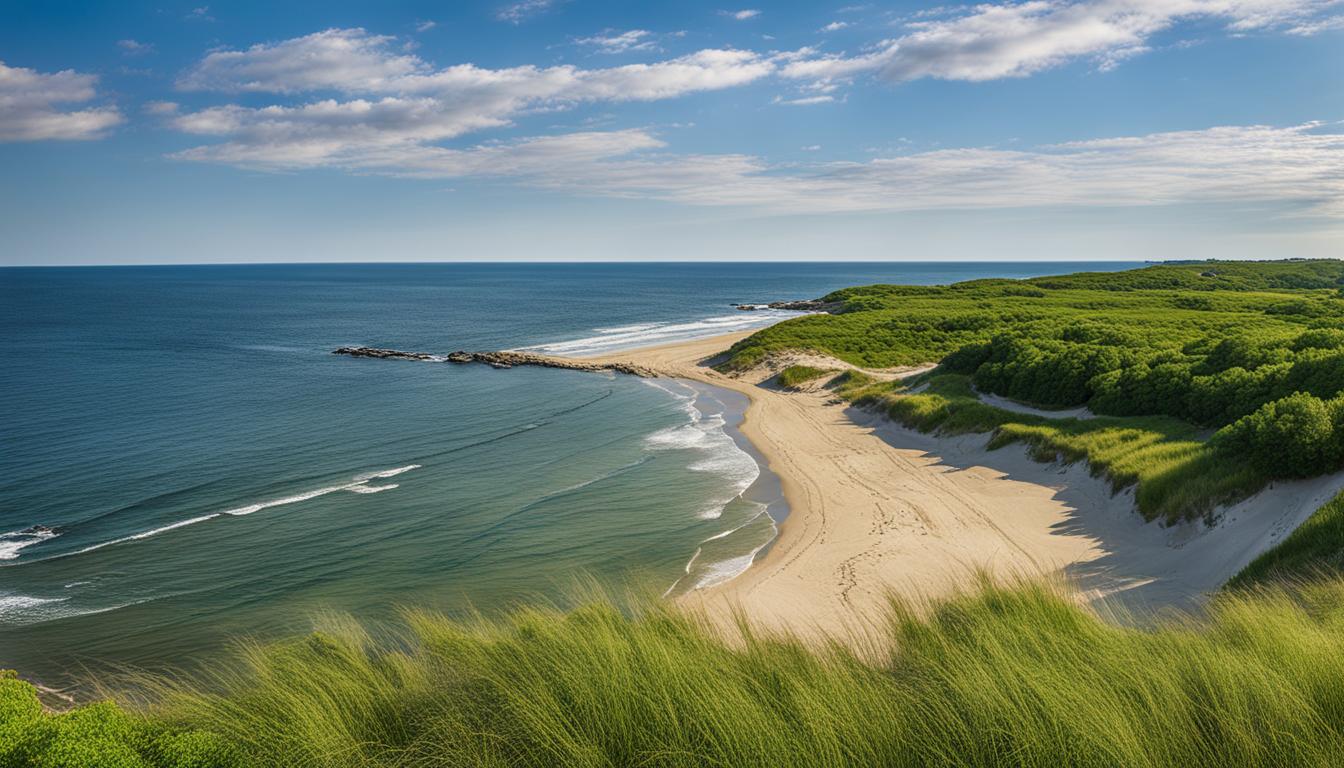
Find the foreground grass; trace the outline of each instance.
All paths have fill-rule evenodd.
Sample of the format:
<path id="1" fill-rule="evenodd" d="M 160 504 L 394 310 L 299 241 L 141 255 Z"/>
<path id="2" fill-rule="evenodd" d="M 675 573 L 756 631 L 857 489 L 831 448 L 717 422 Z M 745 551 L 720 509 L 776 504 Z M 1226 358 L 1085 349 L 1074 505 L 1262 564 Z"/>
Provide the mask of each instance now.
<path id="1" fill-rule="evenodd" d="M 1107 477 L 1116 490 L 1135 485 L 1137 506 L 1145 518 L 1171 521 L 1209 514 L 1218 505 L 1241 500 L 1262 488 L 1271 478 L 1246 459 L 1220 455 L 1211 449 L 1195 427 L 1175 419 L 1158 416 L 1140 417 L 1050 418 L 1008 411 L 981 402 L 965 375 L 949 374 L 931 376 L 921 382 L 925 387 L 913 394 L 899 384 L 879 383 L 857 372 L 837 379 L 837 392 L 858 404 L 879 408 L 892 418 L 915 429 L 952 434 L 991 432 L 990 448 L 1016 443 L 1027 444 L 1037 460 L 1086 461 L 1094 473 Z"/>
<path id="2" fill-rule="evenodd" d="M 809 648 L 792 639 L 749 634 L 733 644 L 667 603 L 646 605 L 631 618 L 607 602 L 595 601 L 570 612 L 526 608 L 502 620 L 464 624 L 425 614 L 410 615 L 400 636 L 378 640 L 353 622 L 339 622 L 303 640 L 247 648 L 203 682 L 157 682 L 148 722 L 176 733 L 213 733 L 238 752 L 169 765 L 287 766 L 836 766 L 840 765 L 1057 766 L 1331 765 L 1344 753 L 1344 581 L 1325 581 L 1294 594 L 1264 589 L 1219 597 L 1203 621 L 1175 620 L 1144 630 L 1109 624 L 1044 585 L 982 586 L 977 593 L 948 600 L 919 615 L 897 603 L 871 638 L 873 650 L 862 660 L 844 647 Z M 48 762 L 54 765 L 147 765 L 160 763 Z"/>

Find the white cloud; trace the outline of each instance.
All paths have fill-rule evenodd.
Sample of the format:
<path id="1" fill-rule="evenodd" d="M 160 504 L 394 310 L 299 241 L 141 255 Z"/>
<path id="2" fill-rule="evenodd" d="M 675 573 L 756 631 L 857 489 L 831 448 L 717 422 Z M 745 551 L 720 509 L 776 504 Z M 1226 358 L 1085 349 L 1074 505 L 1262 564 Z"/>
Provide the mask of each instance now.
<path id="1" fill-rule="evenodd" d="M 601 169 L 575 183 L 575 188 L 626 196 L 636 167 L 644 172 L 642 187 L 650 197 L 700 205 L 748 205 L 776 212 L 889 211 L 1039 207 L 1114 207 L 1228 203 L 1288 205 L 1314 215 L 1344 218 L 1344 135 L 1321 132 L 1321 124 L 1281 128 L 1260 126 L 1225 127 L 1053 145 L 1030 150 L 975 148 L 942 150 L 856 162 L 774 167 L 759 159 L 740 156 L 696 157 L 630 161 L 608 186 Z"/>
<path id="2" fill-rule="evenodd" d="M 757 9 L 744 9 L 735 11 L 725 10 L 720 12 L 721 15 L 727 16 L 736 20 L 741 21 L 752 19 L 760 15 L 761 11 Z"/>
<path id="3" fill-rule="evenodd" d="M 1342 0 L 1028 0 L 1016 3 L 987 4 L 940 10 L 939 16 L 906 23 L 906 34 L 885 43 L 879 50 L 852 57 L 832 56 L 794 63 L 784 71 L 785 76 L 810 78 L 847 76 L 872 70 L 888 80 L 903 81 L 925 77 L 977 81 L 1026 76 L 1080 58 L 1093 58 L 1103 70 L 1112 67 L 1127 56 L 1148 50 L 1148 38 L 1185 20 L 1218 20 L 1234 33 L 1274 29 L 1309 31 L 1326 9 L 1340 5 Z"/>
<path id="4" fill-rule="evenodd" d="M 143 109 L 146 113 L 159 116 L 164 116 L 173 115 L 178 112 L 180 105 L 175 102 L 169 101 L 150 101 L 143 104 Z"/>
<path id="5" fill-rule="evenodd" d="M 357 30 L 330 30 L 300 38 L 233 51 L 214 51 L 180 79 L 179 86 L 189 90 L 248 91 L 282 93 L 329 92 L 341 95 L 298 104 L 255 107 L 227 104 L 180 115 L 173 122 L 182 132 L 223 138 L 225 143 L 192 149 L 182 157 L 266 168 L 294 168 L 353 163 L 358 155 L 395 145 L 424 144 L 510 123 L 516 116 L 540 109 L 561 109 L 585 102 L 651 101 L 741 85 L 771 74 L 773 63 L 749 51 L 711 49 L 664 61 L 591 69 L 564 66 L 491 69 L 463 64 L 435 70 L 419 58 L 392 50 L 391 39 Z"/>
<path id="6" fill-rule="evenodd" d="M 824 55 L 813 58 L 795 58 L 782 67 L 780 74 L 786 78 L 826 80 L 851 76 L 880 69 L 888 64 L 896 56 L 900 45 L 895 41 L 883 41 L 874 49 L 862 54 L 851 57 L 840 55 Z"/>
<path id="7" fill-rule="evenodd" d="M 191 21 L 213 22 L 216 20 L 209 12 L 209 6 L 200 6 L 192 9 L 184 18 Z"/>
<path id="8" fill-rule="evenodd" d="M 635 50 L 650 50 L 656 47 L 654 42 L 651 38 L 652 33 L 646 30 L 636 29 L 623 32 L 608 30 L 601 34 L 578 39 L 574 42 L 580 45 L 594 46 L 599 52 L 607 54 L 617 54 Z"/>
<path id="9" fill-rule="evenodd" d="M 58 105 L 89 102 L 95 98 L 97 77 L 68 70 L 54 73 L 40 73 L 32 69 L 9 67 L 0 61 L 0 141 L 81 140 L 100 138 L 109 128 L 122 122 L 123 118 L 115 107 L 93 107 L 77 110 L 67 110 Z"/>
<path id="10" fill-rule="evenodd" d="M 414 26 L 416 32 L 420 32 L 421 33 L 432 30 L 438 26 L 436 21 L 430 20 L 424 20 L 420 21 L 417 21 Z"/>
<path id="11" fill-rule="evenodd" d="M 154 48 L 152 44 L 139 42 L 133 39 L 123 39 L 117 41 L 117 46 L 122 49 L 124 55 L 129 56 L 135 56 L 144 55 L 153 52 Z"/>
<path id="12" fill-rule="evenodd" d="M 1300 36 L 1312 36 L 1329 30 L 1344 29 L 1344 15 L 1336 15 L 1315 20 L 1305 21 L 1286 30 L 1288 34 Z"/>
<path id="13" fill-rule="evenodd" d="M 496 14 L 497 19 L 515 24 L 519 24 L 531 18 L 545 13 L 557 4 L 559 0 L 522 0 L 501 8 Z"/>
<path id="14" fill-rule="evenodd" d="M 1320 123 L 1288 127 L 1237 126 L 1050 145 L 1028 150 L 985 148 L 950 149 L 848 162 L 776 165 L 749 155 L 679 155 L 667 153 L 664 142 L 643 130 L 577 133 L 455 149 L 404 142 L 362 148 L 344 156 L 324 158 L 324 164 L 356 171 L 425 178 L 498 178 L 529 186 L 575 194 L 660 200 L 689 205 L 746 207 L 775 214 L 1057 207 L 1128 207 L 1185 204 L 1237 204 L 1285 206 L 1303 214 L 1344 219 L 1344 134 L 1323 132 Z M 257 159 L 249 147 L 241 157 L 231 158 L 232 144 L 184 152 L 183 158 L 248 163 Z"/>
<path id="15" fill-rule="evenodd" d="M 398 79 L 428 71 L 428 66 L 416 56 L 391 52 L 389 44 L 395 38 L 369 34 L 362 29 L 331 29 L 275 43 L 256 44 L 244 51 L 218 50 L 210 53 L 177 81 L 178 88 L 191 91 L 211 90 L 231 92 L 252 91 L 282 93 L 294 93 L 319 90 L 337 90 L 343 92 L 374 92 L 388 88 Z"/>
<path id="16" fill-rule="evenodd" d="M 818 31 L 824 33 L 833 32 L 841 30 L 851 26 L 849 22 L 840 21 L 836 20 L 829 23 L 820 28 Z"/>
<path id="17" fill-rule="evenodd" d="M 773 99 L 772 103 L 781 105 L 800 106 L 807 106 L 833 102 L 836 99 L 830 95 L 817 95 L 787 99 L 778 96 Z"/>

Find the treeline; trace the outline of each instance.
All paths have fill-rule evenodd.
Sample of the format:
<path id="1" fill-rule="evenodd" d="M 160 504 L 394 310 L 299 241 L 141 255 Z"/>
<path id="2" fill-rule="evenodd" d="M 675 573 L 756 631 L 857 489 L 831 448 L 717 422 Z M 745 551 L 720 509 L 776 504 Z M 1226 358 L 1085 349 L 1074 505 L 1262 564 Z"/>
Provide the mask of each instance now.
<path id="1" fill-rule="evenodd" d="M 1063 327 L 1057 338 L 1024 338 L 1013 333 L 963 347 L 943 360 L 944 370 L 969 374 L 979 390 L 1051 407 L 1086 405 L 1096 413 L 1121 416 L 1167 415 L 1207 427 L 1224 427 L 1214 444 L 1223 452 L 1240 452 L 1260 460 L 1277 477 L 1308 476 L 1333 470 L 1344 463 L 1344 412 L 1337 398 L 1344 390 L 1344 329 L 1316 328 L 1291 337 L 1276 334 L 1257 338 L 1242 332 L 1230 337 L 1200 339 L 1179 350 L 1152 350 L 1130 331 L 1093 324 Z"/>

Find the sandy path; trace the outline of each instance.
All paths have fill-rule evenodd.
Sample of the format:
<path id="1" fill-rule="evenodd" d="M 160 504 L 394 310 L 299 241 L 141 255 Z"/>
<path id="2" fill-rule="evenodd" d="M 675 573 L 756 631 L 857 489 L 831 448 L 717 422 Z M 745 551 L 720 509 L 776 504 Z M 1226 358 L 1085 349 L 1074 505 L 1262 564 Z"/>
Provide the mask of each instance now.
<path id="1" fill-rule="evenodd" d="M 741 428 L 779 476 L 791 510 L 773 547 L 744 574 L 722 585 L 690 593 L 682 599 L 726 620 L 736 606 L 760 624 L 803 631 L 843 631 L 879 618 L 889 589 L 915 599 L 944 595 L 966 582 L 977 568 L 1001 576 L 1064 573 L 1085 597 L 1121 597 L 1127 608 L 1189 605 L 1214 589 L 1344 487 L 1344 474 L 1280 485 L 1228 510 L 1213 529 L 1198 522 L 1169 528 L 1142 522 L 1128 493 L 1115 495 L 1083 467 L 1039 464 L 1015 447 L 986 452 L 984 436 L 940 438 L 909 431 L 883 418 L 837 404 L 826 391 L 782 392 L 748 378 L 729 378 L 701 364 L 749 333 L 610 354 L 596 359 L 630 361 L 662 372 L 744 392 L 752 400 Z"/>

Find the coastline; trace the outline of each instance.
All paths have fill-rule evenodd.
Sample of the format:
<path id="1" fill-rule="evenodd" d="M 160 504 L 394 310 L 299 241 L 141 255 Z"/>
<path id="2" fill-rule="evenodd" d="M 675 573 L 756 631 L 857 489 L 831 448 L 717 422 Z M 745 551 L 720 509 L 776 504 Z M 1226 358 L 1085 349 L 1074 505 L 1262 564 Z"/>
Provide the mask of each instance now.
<path id="1" fill-rule="evenodd" d="M 737 377 L 721 374 L 704 364 L 754 330 L 583 358 L 593 362 L 637 364 L 667 377 L 691 380 L 741 393 L 750 401 L 738 428 L 778 477 L 789 511 L 775 538 L 740 575 L 720 584 L 679 594 L 675 599 L 729 628 L 741 614 L 759 627 L 823 636 L 863 635 L 872 621 L 880 620 L 892 595 L 917 606 L 969 586 L 982 574 L 1005 580 L 1022 577 L 1062 578 L 1080 599 L 1124 613 L 1195 606 L 1344 487 L 1344 474 L 1286 483 L 1225 509 L 1213 527 L 1197 521 L 1168 527 L 1145 522 L 1135 509 L 1131 490 L 1116 494 L 1084 465 L 1036 463 L 1020 445 L 987 451 L 987 435 L 940 437 L 909 430 L 887 418 L 839 403 L 823 388 L 787 393 L 763 384 L 769 371 Z"/>

